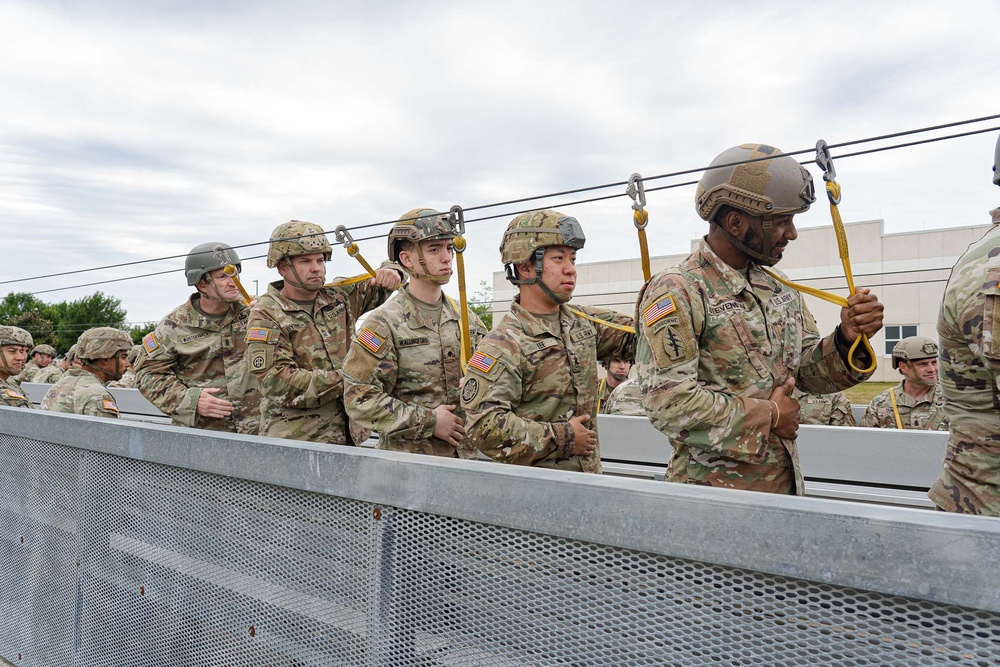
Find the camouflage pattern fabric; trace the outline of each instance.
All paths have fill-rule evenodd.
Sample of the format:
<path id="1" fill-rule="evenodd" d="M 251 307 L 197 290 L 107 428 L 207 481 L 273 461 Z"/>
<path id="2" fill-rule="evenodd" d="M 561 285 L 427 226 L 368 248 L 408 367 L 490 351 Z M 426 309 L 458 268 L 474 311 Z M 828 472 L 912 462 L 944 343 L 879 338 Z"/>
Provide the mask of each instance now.
<path id="1" fill-rule="evenodd" d="M 644 393 L 643 404 L 653 425 L 669 437 L 674 450 L 666 475 L 669 481 L 787 494 L 804 492 L 796 442 L 771 435 L 772 407 L 768 396 L 791 375 L 803 389 L 813 393 L 830 393 L 852 386 L 871 375 L 854 373 L 845 364 L 833 335 L 820 339 L 815 322 L 798 293 L 781 285 L 752 263 L 745 272 L 735 270 L 720 259 L 703 239 L 689 258 L 653 277 L 639 296 L 636 320 L 640 330 L 636 361 L 637 374 Z"/>
<path id="2" fill-rule="evenodd" d="M 904 429 L 925 430 L 948 430 L 948 421 L 944 408 L 944 399 L 939 385 L 935 385 L 930 391 L 919 399 L 915 399 L 905 392 L 902 381 L 896 385 L 880 393 L 872 399 L 861 418 L 860 426 L 875 428 L 897 428 L 890 395 L 891 391 L 895 396 L 901 422 Z"/>
<path id="3" fill-rule="evenodd" d="M 88 371 L 78 368 L 71 368 L 48 390 L 41 403 L 42 410 L 112 418 L 119 418 L 119 410 L 114 398 L 97 377 Z"/>
<path id="4" fill-rule="evenodd" d="M 857 426 L 850 401 L 843 392 L 839 392 L 828 394 L 811 394 L 803 392 L 795 387 L 791 397 L 800 403 L 800 424 L 828 425 L 841 426 Z"/>
<path id="5" fill-rule="evenodd" d="M 440 405 L 456 405 L 455 413 L 464 420 L 466 415 L 461 409 L 459 391 L 463 374 L 461 366 L 460 314 L 445 297 L 440 309 L 434 310 L 418 303 L 405 286 L 396 296 L 370 314 L 348 352 L 343 368 L 345 408 L 351 419 L 367 429 L 373 429 L 379 433 L 378 448 L 450 457 L 476 458 L 476 449 L 467 445 L 457 449 L 450 444 L 432 436 L 436 421 L 433 410 Z M 478 316 L 470 311 L 470 336 L 474 348 L 488 333 Z"/>
<path id="6" fill-rule="evenodd" d="M 107 387 L 124 388 L 137 388 L 137 382 L 134 370 L 130 368 L 124 372 L 121 379 L 108 383 Z M 258 409 L 258 415 L 259 413 L 259 407 Z"/>
<path id="7" fill-rule="evenodd" d="M 33 377 L 30 382 L 46 384 L 53 384 L 63 375 L 63 370 L 54 362 L 42 369 L 38 369 L 33 375 Z"/>
<path id="8" fill-rule="evenodd" d="M 30 401 L 25 395 L 17 383 L 11 377 L 4 380 L 0 380 L 0 406 L 34 408 Z"/>
<path id="9" fill-rule="evenodd" d="M 304 305 L 291 300 L 280 293 L 284 281 L 273 282 L 251 312 L 247 332 L 247 353 L 251 370 L 260 382 L 262 401 L 260 434 L 266 436 L 345 445 L 358 444 L 369 437 L 362 427 L 351 429 L 343 403 L 343 382 L 341 367 L 354 337 L 355 323 L 359 316 L 385 302 L 392 293 L 366 280 L 356 284 L 322 288 L 314 303 Z"/>
<path id="10" fill-rule="evenodd" d="M 568 420 L 577 415 L 589 414 L 592 418 L 584 425 L 597 432 L 597 361 L 632 358 L 636 335 L 616 329 L 599 325 L 573 314 L 565 303 L 559 310 L 560 328 L 524 309 L 515 297 L 510 311 L 478 347 L 469 363 L 462 391 L 462 405 L 468 415 L 467 440 L 486 455 L 500 462 L 594 473 L 601 473 L 599 446 L 589 458 L 572 454 L 574 435 Z M 577 310 L 606 321 L 631 327 L 632 319 L 606 308 L 578 306 Z"/>
<path id="11" fill-rule="evenodd" d="M 18 383 L 27 382 L 33 382 L 34 375 L 41 370 L 37 364 L 37 363 L 32 360 L 28 360 L 22 370 L 15 378 Z"/>
<path id="12" fill-rule="evenodd" d="M 611 415 L 640 416 L 645 417 L 646 413 L 642 403 L 642 389 L 637 377 L 631 377 L 619 385 L 612 391 L 610 396 L 604 404 L 603 413 Z"/>
<path id="13" fill-rule="evenodd" d="M 144 397 L 169 416 L 174 425 L 248 434 L 258 434 L 261 398 L 256 377 L 252 375 L 246 362 L 247 347 L 246 338 L 249 309 L 241 303 L 230 304 L 229 310 L 217 317 L 206 315 L 195 307 L 200 295 L 196 293 L 165 317 L 152 332 L 143 338 L 143 348 L 133 365 L 137 387 Z M 203 388 L 221 388 L 214 396 L 231 402 L 235 409 L 229 418 L 210 418 L 197 414 L 197 404 Z"/>
<path id="14" fill-rule="evenodd" d="M 994 227 L 959 259 L 953 270 L 944 294 L 938 324 L 940 347 L 939 381 L 945 400 L 945 410 L 950 422 L 950 437 L 942 473 L 927 494 L 940 507 L 947 511 L 1000 517 L 1000 227 L 995 220 Z M 993 215 L 1000 219 L 999 210 Z"/>

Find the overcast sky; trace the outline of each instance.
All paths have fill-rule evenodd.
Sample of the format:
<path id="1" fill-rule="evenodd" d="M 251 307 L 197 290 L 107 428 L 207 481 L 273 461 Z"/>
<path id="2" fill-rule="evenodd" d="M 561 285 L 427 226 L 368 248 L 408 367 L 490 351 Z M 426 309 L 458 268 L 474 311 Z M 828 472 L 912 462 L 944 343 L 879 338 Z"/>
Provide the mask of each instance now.
<path id="1" fill-rule="evenodd" d="M 545 193 L 700 167 L 730 145 L 762 141 L 789 151 L 812 147 L 820 137 L 832 143 L 1000 113 L 1000 4 L 995 0 L 942 2 L 635 2 L 627 3 L 457 2 L 32 2 L 0 1 L 0 213 L 5 250 L 0 281 L 183 254 L 199 243 L 218 240 L 237 245 L 266 241 L 275 225 L 290 219 L 312 220 L 328 230 L 390 220 L 415 207 L 476 206 Z M 1000 194 L 990 181 L 996 131 L 981 135 L 836 161 L 846 222 L 884 217 L 887 232 L 986 224 Z M 46 302 L 80 298 L 99 289 L 121 299 L 131 322 L 158 320 L 191 293 L 180 273 L 39 294 Z M 639 254 L 627 198 L 558 208 L 579 218 L 589 238 L 579 262 L 630 258 Z M 706 228 L 694 212 L 693 185 L 649 194 L 651 253 L 683 253 Z M 510 214 L 496 220 L 468 224 L 471 288 L 500 268 L 497 246 Z M 183 267 L 182 258 L 43 280 L 0 284 L 0 292 L 46 290 Z M 242 269 L 249 289 L 278 278 L 261 260 L 246 260 Z M 329 276 L 359 274 L 359 266 L 336 247 Z M 829 223 L 828 207 L 818 206 L 796 219 L 802 227 Z M 385 259 L 385 239 L 362 242 L 362 252 L 372 263 Z M 523 205 L 468 213 L 469 219 L 531 207 Z M 539 201 L 538 207 L 573 201 L 572 196 Z M 267 252 L 259 246 L 239 250 L 244 258 Z M 381 227 L 357 232 L 358 237 L 387 233 Z M 963 129 L 1000 126 L 998 119 Z M 696 180 L 698 175 L 648 185 Z"/>

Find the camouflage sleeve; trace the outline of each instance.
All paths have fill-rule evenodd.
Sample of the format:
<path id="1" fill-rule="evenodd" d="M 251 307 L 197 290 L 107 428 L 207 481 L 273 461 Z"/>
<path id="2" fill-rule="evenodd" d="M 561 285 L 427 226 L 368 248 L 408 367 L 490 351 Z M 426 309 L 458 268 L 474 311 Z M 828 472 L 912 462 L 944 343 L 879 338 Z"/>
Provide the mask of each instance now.
<path id="1" fill-rule="evenodd" d="M 407 439 L 426 439 L 433 435 L 436 419 L 433 410 L 411 403 L 405 403 L 390 395 L 396 385 L 398 364 L 394 339 L 390 326 L 375 313 L 368 318 L 361 332 L 351 346 L 342 369 L 344 384 L 344 405 L 351 419 L 365 428 L 384 434 Z M 370 330 L 378 338 L 361 338 L 365 329 Z"/>
<path id="2" fill-rule="evenodd" d="M 466 434 L 470 444 L 494 460 L 505 463 L 530 465 L 559 452 L 559 458 L 567 458 L 572 455 L 574 435 L 569 422 L 543 422 L 526 419 L 515 414 L 522 394 L 522 374 L 512 355 L 494 342 L 500 337 L 495 331 L 478 347 L 474 356 L 484 361 L 479 368 L 469 365 L 462 389 L 462 405 L 467 415 Z"/>
<path id="3" fill-rule="evenodd" d="M 474 311 L 469 310 L 469 330 L 471 350 L 476 350 L 483 340 L 487 336 L 489 332 L 481 318 L 474 312 Z"/>
<path id="4" fill-rule="evenodd" d="M 848 398 L 841 391 L 834 395 L 830 424 L 838 426 L 857 426 L 851 403 Z"/>
<path id="5" fill-rule="evenodd" d="M 846 361 L 846 354 L 850 346 L 838 341 L 838 329 L 824 338 L 820 338 L 816 322 L 804 301 L 801 294 L 797 294 L 803 314 L 803 335 L 801 361 L 796 376 L 796 385 L 808 393 L 825 394 L 837 392 L 869 379 L 873 373 L 860 373 L 850 368 Z M 860 344 L 856 349 L 854 363 L 861 368 L 866 366 L 872 361 Z"/>
<path id="6" fill-rule="evenodd" d="M 667 273 L 653 279 L 643 294 L 638 306 L 640 335 L 636 358 L 637 374 L 644 394 L 643 405 L 652 424 L 674 443 L 681 442 L 693 448 L 715 451 L 729 459 L 758 464 L 766 453 L 766 444 L 770 435 L 771 409 L 769 400 L 732 395 L 728 392 L 709 389 L 699 378 L 699 340 L 705 324 L 705 308 L 703 297 L 683 275 Z M 742 354 L 742 350 L 722 350 L 729 353 Z"/>
<path id="7" fill-rule="evenodd" d="M 636 333 L 627 331 L 611 326 L 606 326 L 594 323 L 598 334 L 597 357 L 599 361 L 609 361 L 617 359 L 634 359 L 636 347 Z M 633 318 L 610 309 L 606 308 L 587 306 L 581 306 L 576 309 L 592 317 L 623 327 L 633 328 Z"/>
<path id="8" fill-rule="evenodd" d="M 881 428 L 882 426 L 877 403 L 879 397 L 875 397 L 866 408 L 859 425 L 862 427 L 873 428 Z"/>
<path id="9" fill-rule="evenodd" d="M 144 337 L 142 349 L 135 363 L 136 386 L 142 395 L 164 413 L 170 416 L 179 423 L 194 427 L 197 421 L 197 405 L 202 388 L 187 386 L 179 379 L 174 370 L 178 357 L 171 338 L 170 327 L 165 322 L 161 322 L 154 331 Z"/>
<path id="10" fill-rule="evenodd" d="M 358 283 L 336 287 L 345 295 L 352 318 L 356 320 L 363 314 L 376 308 L 384 303 L 394 292 L 390 290 L 377 286 L 370 280 L 365 280 Z M 396 264 L 386 261 L 377 268 L 390 268 L 399 272 L 405 282 L 406 278 L 405 273 L 399 269 Z"/>
<path id="11" fill-rule="evenodd" d="M 119 418 L 119 410 L 113 397 L 108 393 L 102 394 L 94 393 L 87 396 L 82 397 L 81 404 L 78 408 L 78 414 L 109 418 Z"/>
<path id="12" fill-rule="evenodd" d="M 297 365 L 291 343 L 287 335 L 283 332 L 273 316 L 259 305 L 250 312 L 247 330 L 247 358 L 252 372 L 258 380 L 262 394 L 286 408 L 303 409 L 319 407 L 341 398 L 343 393 L 343 381 L 341 371 L 326 369 L 304 369 Z"/>

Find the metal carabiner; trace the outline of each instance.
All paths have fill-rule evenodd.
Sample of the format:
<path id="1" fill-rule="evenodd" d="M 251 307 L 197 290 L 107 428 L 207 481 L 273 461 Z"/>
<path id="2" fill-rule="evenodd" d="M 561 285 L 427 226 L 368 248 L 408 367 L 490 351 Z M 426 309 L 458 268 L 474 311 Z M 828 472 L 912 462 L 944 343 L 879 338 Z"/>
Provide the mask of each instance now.
<path id="1" fill-rule="evenodd" d="M 648 224 L 648 217 L 645 213 L 646 200 L 643 179 L 639 173 L 633 173 L 629 178 L 626 194 L 633 200 L 632 208 L 636 213 L 634 216 L 634 222 L 637 229 L 641 230 L 645 229 Z"/>
<path id="2" fill-rule="evenodd" d="M 347 227 L 343 225 L 339 225 L 335 228 L 334 232 L 337 242 L 342 244 L 348 252 L 349 256 L 353 257 L 358 253 L 359 249 Z"/>
<path id="3" fill-rule="evenodd" d="M 464 237 L 465 231 L 464 209 L 459 205 L 455 205 L 450 208 L 448 218 L 448 222 L 455 234 L 457 239 L 462 239 L 454 243 L 454 248 L 457 253 L 464 252 L 466 245 Z"/>
<path id="4" fill-rule="evenodd" d="M 825 140 L 819 139 L 816 145 L 816 163 L 823 171 L 823 180 L 828 183 L 834 183 L 837 175 L 832 159 L 829 148 Z M 833 204 L 839 204 L 841 198 L 839 194 L 835 197 L 828 186 L 827 191 L 829 201 Z"/>

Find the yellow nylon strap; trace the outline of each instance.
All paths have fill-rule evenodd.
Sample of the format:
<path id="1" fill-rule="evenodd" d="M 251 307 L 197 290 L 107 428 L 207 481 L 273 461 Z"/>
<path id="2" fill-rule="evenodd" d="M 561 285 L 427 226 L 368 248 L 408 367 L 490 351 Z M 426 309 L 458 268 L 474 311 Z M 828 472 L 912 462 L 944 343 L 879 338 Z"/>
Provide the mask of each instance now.
<path id="1" fill-rule="evenodd" d="M 459 310 L 461 317 L 461 345 L 462 367 L 464 372 L 468 360 L 471 356 L 471 340 L 469 327 L 468 304 L 464 259 L 463 254 L 467 244 L 466 239 L 459 233 L 452 241 L 457 254 L 458 283 L 461 306 Z"/>
<path id="2" fill-rule="evenodd" d="M 460 322 L 460 332 L 462 340 L 462 344 L 460 347 L 460 360 L 463 372 L 465 372 L 469 357 L 471 356 L 471 350 L 467 353 L 466 348 L 466 344 L 469 340 L 467 311 L 464 318 Z M 450 296 L 445 295 L 452 307 L 461 312 L 460 306 Z"/>
<path id="3" fill-rule="evenodd" d="M 345 278 L 333 281 L 324 285 L 326 287 L 334 287 L 354 284 L 371 279 L 375 276 L 367 273 L 348 278 Z"/>
<path id="4" fill-rule="evenodd" d="M 223 268 L 224 274 L 232 278 L 241 295 L 241 300 L 244 305 L 248 306 L 252 300 L 239 279 L 238 272 L 233 264 L 228 264 Z"/>
<path id="5" fill-rule="evenodd" d="M 602 403 L 601 398 L 606 382 L 606 377 L 601 379 L 598 389 L 598 399 L 596 411 L 599 415 L 601 412 L 601 405 Z"/>
<path id="6" fill-rule="evenodd" d="M 898 408 L 897 401 L 896 401 L 894 388 L 890 388 L 890 397 L 897 429 L 903 430 L 900 414 Z"/>
<path id="7" fill-rule="evenodd" d="M 370 277 L 375 278 L 376 272 L 360 253 L 357 243 L 351 242 L 346 248 L 349 256 L 354 257 L 364 268 L 368 273 Z"/>
<path id="8" fill-rule="evenodd" d="M 634 210 L 633 218 L 637 229 L 639 241 L 641 258 L 641 263 L 645 282 L 649 281 L 651 277 L 650 259 L 646 234 L 645 227 L 648 222 L 648 212 L 644 209 Z"/>
<path id="9" fill-rule="evenodd" d="M 588 315 L 586 313 L 571 308 L 570 311 L 576 315 L 592 322 L 612 328 L 634 334 L 636 331 L 634 327 L 622 325 Z"/>

